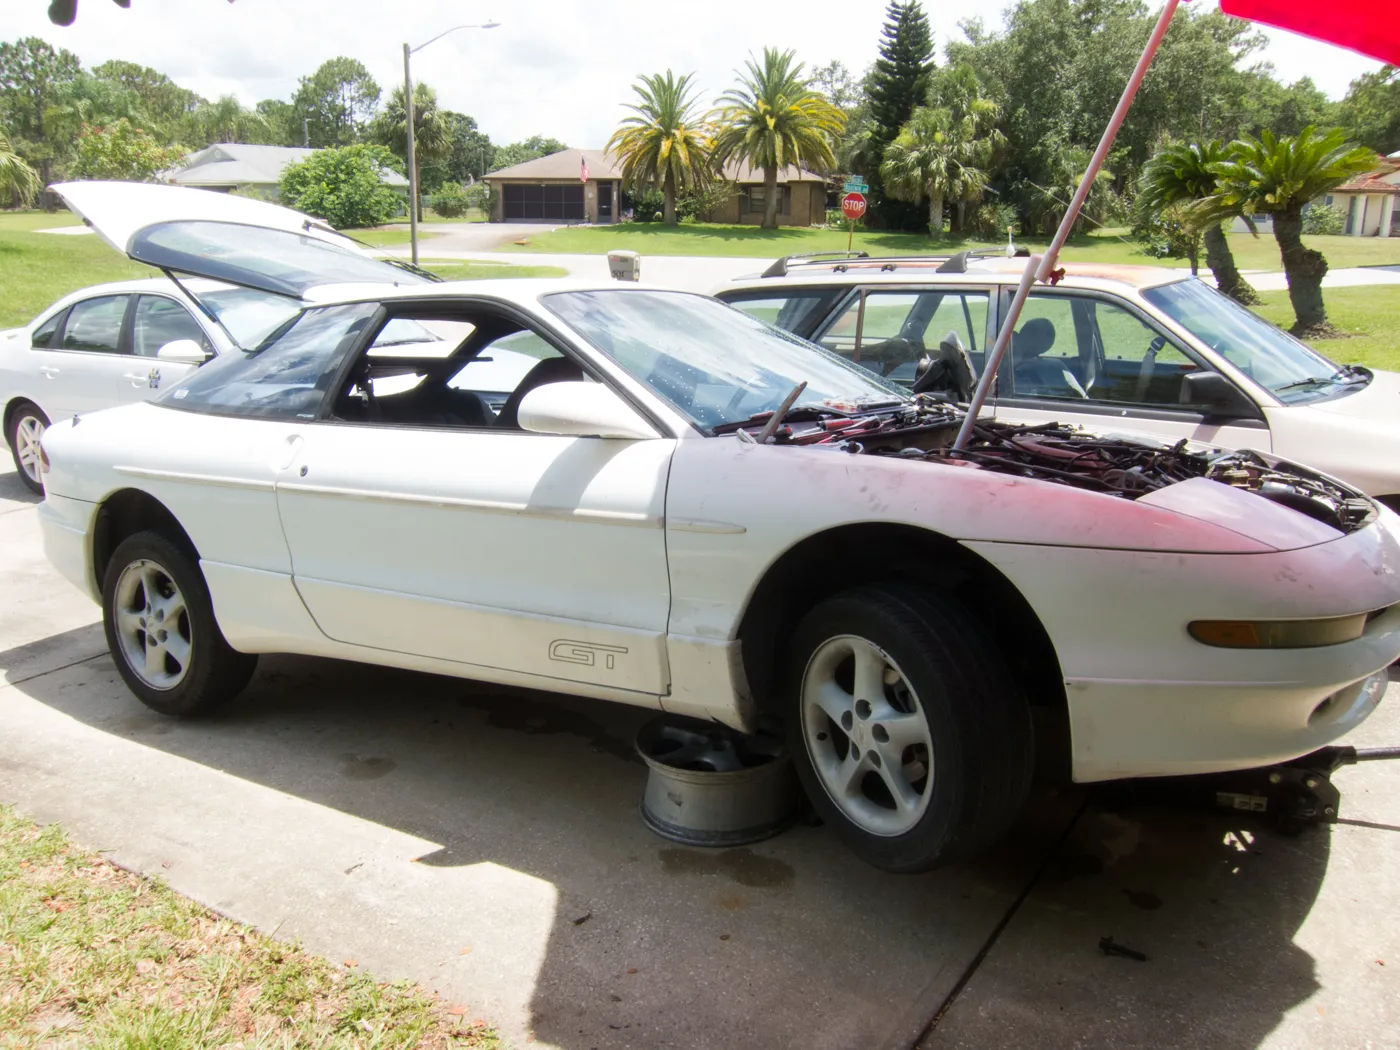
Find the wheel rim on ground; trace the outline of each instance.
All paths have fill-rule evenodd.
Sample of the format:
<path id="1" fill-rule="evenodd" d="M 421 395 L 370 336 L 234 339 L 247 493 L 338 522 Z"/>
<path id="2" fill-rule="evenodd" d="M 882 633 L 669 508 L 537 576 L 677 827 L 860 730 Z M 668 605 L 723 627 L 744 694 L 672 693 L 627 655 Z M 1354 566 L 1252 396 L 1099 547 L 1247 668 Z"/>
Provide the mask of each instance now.
<path id="1" fill-rule="evenodd" d="M 41 478 L 40 440 L 46 428 L 42 420 L 30 415 L 25 415 L 19 420 L 16 430 L 16 453 L 21 468 L 30 479 L 37 483 Z"/>
<path id="2" fill-rule="evenodd" d="M 187 674 L 192 650 L 190 618 L 184 597 L 169 572 L 153 561 L 142 559 L 130 563 L 123 571 L 116 584 L 113 613 L 118 640 L 128 665 L 141 681 L 155 689 L 167 690 L 178 686 Z"/>
<path id="3" fill-rule="evenodd" d="M 934 776 L 931 733 L 915 692 L 890 656 L 866 639 L 845 634 L 827 640 L 811 655 L 803 678 L 801 696 L 801 728 L 807 752 L 823 788 L 843 814 L 865 832 L 886 837 L 901 835 L 915 827 L 924 816 L 931 798 Z"/>

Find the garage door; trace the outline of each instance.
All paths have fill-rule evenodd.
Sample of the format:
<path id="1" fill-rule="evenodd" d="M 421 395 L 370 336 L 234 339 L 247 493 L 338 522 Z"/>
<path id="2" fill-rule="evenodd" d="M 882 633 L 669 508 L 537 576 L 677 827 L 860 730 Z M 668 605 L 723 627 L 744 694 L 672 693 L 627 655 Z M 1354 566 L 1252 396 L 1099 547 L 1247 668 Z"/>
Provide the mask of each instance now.
<path id="1" fill-rule="evenodd" d="M 571 185 L 507 184 L 504 188 L 504 216 L 507 221 L 536 220 L 585 221 L 584 197 L 584 188 L 582 184 Z"/>

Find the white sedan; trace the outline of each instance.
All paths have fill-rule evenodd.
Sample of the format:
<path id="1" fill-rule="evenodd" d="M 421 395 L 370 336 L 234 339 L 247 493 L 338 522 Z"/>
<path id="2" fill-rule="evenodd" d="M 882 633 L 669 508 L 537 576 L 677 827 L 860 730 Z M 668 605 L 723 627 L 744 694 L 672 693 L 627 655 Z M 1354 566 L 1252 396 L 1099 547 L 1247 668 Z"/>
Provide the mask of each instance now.
<path id="1" fill-rule="evenodd" d="M 561 282 L 490 282 L 329 294 L 292 233 L 229 228 L 175 210 L 132 236 L 133 256 L 314 300 L 258 350 L 223 355 L 153 401 L 57 422 L 44 436 L 43 538 L 50 561 L 101 604 L 110 651 L 130 690 L 156 711 L 194 715 L 238 694 L 264 651 L 320 655 L 607 699 L 752 728 L 781 723 L 812 804 L 856 852 L 877 866 L 908 872 L 974 853 L 1007 830 L 1025 800 L 1039 728 L 1068 726 L 1062 759 L 1078 781 L 1228 770 L 1294 758 L 1349 732 L 1375 708 L 1400 645 L 1400 518 L 1343 483 L 1253 453 L 1210 453 L 1106 438 L 1068 428 L 987 424 L 964 453 L 949 449 L 960 415 L 703 295 Z M 376 345 L 386 327 L 404 319 L 455 334 L 425 347 Z"/>
<path id="2" fill-rule="evenodd" d="M 38 463 L 39 439 L 52 420 L 154 397 L 217 354 L 254 346 L 298 311 L 297 302 L 281 294 L 207 280 L 179 280 L 166 277 L 93 286 L 61 298 L 24 327 L 0 332 L 0 427 L 22 481 L 36 493 L 43 492 Z M 185 199 L 229 222 L 270 224 L 365 257 L 377 280 L 389 283 L 421 283 L 421 277 L 373 260 L 360 246 L 294 211 L 263 202 L 188 189 L 116 183 L 125 210 L 114 233 L 110 222 L 99 231 L 123 253 L 130 230 L 142 224 L 151 200 L 160 201 L 159 208 Z M 96 182 L 55 187 L 59 192 L 72 191 L 77 211 L 91 198 L 101 198 L 109 184 Z"/>

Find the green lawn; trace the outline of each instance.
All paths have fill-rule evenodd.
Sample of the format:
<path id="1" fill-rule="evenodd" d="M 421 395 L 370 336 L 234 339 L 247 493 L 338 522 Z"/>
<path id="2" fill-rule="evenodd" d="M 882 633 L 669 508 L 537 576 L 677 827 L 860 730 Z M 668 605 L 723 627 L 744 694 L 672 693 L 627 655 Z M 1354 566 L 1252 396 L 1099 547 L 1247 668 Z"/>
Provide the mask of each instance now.
<path id="1" fill-rule="evenodd" d="M 1320 353 L 1341 364 L 1353 363 L 1400 372 L 1400 286 L 1385 285 L 1325 289 L 1324 298 L 1330 321 L 1348 337 L 1309 341 Z M 1286 291 L 1261 293 L 1262 304 L 1256 311 L 1274 323 L 1286 328 L 1293 322 L 1293 315 Z"/>
<path id="2" fill-rule="evenodd" d="M 74 847 L 56 826 L 40 828 L 0 806 L 0 1047 L 84 1047 L 129 1050 L 205 1050 L 212 1047 L 413 1050 L 489 1050 L 500 1045 L 487 1023 L 407 982 L 381 983 L 350 959 L 337 964 L 213 914 L 156 881 L 141 878 Z"/>
<path id="3" fill-rule="evenodd" d="M 395 247 L 410 244 L 410 230 L 408 226 L 391 225 L 378 227 L 345 229 L 344 233 L 364 243 L 378 247 Z M 421 243 L 437 235 L 420 230 L 418 239 Z"/>
<path id="4" fill-rule="evenodd" d="M 77 220 L 66 211 L 55 215 L 28 212 L 24 213 L 0 213 L 0 329 L 25 324 L 56 299 L 70 292 L 99 283 L 157 275 L 152 268 L 125 259 L 94 234 L 70 236 L 37 233 L 33 230 L 77 224 Z"/>
<path id="5" fill-rule="evenodd" d="M 659 223 L 626 223 L 613 226 L 569 227 L 527 235 L 528 245 L 506 244 L 502 250 L 527 253 L 602 254 L 615 249 L 627 249 L 653 255 L 679 255 L 765 257 L 847 249 L 847 236 L 845 231 L 790 227 L 768 232 L 749 225 L 684 224 L 670 229 Z M 1308 237 L 1304 242 L 1322 251 L 1333 268 L 1380 264 L 1400 264 L 1400 238 Z M 917 234 L 858 231 L 853 238 L 853 247 L 873 255 L 950 253 L 967 248 L 1001 247 L 969 239 L 944 238 L 936 240 Z M 1122 231 L 1108 230 L 1074 238 L 1063 253 L 1066 261 L 1151 264 L 1160 262 L 1143 255 L 1135 244 L 1121 238 Z M 1247 233 L 1230 235 L 1231 246 L 1241 269 L 1281 270 L 1277 244 L 1270 234 L 1253 237 Z M 1046 247 L 1048 240 L 1021 239 L 1017 242 L 1033 249 Z M 1164 260 L 1160 265 L 1186 266 L 1183 260 Z"/>
<path id="6" fill-rule="evenodd" d="M 423 260 L 421 265 L 447 280 L 465 280 L 507 278 L 547 278 L 568 276 L 568 271 L 562 267 L 543 265 L 521 265 L 505 263 L 458 260 Z"/>

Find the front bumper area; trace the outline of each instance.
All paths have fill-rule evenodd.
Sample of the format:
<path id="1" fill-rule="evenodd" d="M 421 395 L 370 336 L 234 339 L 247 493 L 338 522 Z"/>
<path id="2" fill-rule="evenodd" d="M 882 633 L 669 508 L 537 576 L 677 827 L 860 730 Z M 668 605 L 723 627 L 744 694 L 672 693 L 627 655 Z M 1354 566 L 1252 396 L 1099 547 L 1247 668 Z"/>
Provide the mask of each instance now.
<path id="1" fill-rule="evenodd" d="M 50 495 L 37 508 L 45 555 L 58 572 L 89 596 L 96 603 L 101 604 L 101 595 L 94 576 L 87 526 L 94 506 L 84 501 Z"/>

